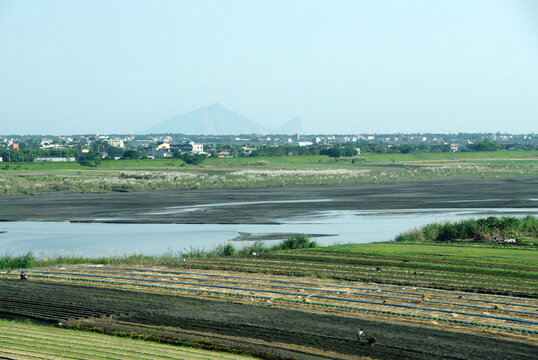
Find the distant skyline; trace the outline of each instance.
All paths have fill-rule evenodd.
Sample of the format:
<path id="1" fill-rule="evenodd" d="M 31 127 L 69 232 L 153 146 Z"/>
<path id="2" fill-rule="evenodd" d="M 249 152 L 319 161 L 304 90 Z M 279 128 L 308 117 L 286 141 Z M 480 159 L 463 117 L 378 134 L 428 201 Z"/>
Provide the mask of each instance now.
<path id="1" fill-rule="evenodd" d="M 216 102 L 266 127 L 275 128 L 296 117 L 301 117 L 304 133 L 435 133 L 483 132 L 538 133 L 538 2 L 534 0 L 416 1 L 365 0 L 361 1 L 288 0 L 254 1 L 242 0 L 150 1 L 118 0 L 68 1 L 0 0 L 0 134 L 23 134 L 138 133 L 173 117 Z"/>

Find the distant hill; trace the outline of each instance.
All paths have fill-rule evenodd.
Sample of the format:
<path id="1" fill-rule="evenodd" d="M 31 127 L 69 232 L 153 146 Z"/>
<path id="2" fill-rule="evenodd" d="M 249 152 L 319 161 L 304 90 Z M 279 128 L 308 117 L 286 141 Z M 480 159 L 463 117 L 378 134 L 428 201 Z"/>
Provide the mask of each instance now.
<path id="1" fill-rule="evenodd" d="M 295 117 L 274 130 L 276 134 L 299 134 L 303 132 L 302 126 L 302 122 L 300 117 Z"/>
<path id="2" fill-rule="evenodd" d="M 251 134 L 290 134 L 301 133 L 301 119 L 297 117 L 285 123 L 281 126 L 275 129 L 269 128 L 261 125 L 233 111 L 227 109 L 219 103 L 202 107 L 184 114 L 175 116 L 142 132 L 146 134 L 161 134 L 165 133 L 193 135 L 228 135 Z"/>
<path id="3" fill-rule="evenodd" d="M 263 134 L 271 132 L 271 130 L 233 111 L 227 109 L 217 103 L 212 105 L 203 107 L 184 114 L 173 117 L 145 131 L 145 133 L 173 133 L 193 135 L 223 135 L 246 134 Z"/>

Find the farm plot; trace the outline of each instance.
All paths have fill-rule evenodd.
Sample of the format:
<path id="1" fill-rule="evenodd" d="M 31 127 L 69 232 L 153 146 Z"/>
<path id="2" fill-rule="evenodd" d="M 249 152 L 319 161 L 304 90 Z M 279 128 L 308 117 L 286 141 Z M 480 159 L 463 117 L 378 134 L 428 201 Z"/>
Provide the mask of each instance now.
<path id="1" fill-rule="evenodd" d="M 378 314 L 416 321 L 435 322 L 442 326 L 463 326 L 476 329 L 516 333 L 533 337 L 538 335 L 538 299 L 441 290 L 415 286 L 411 287 L 382 284 L 342 281 L 314 278 L 302 278 L 260 274 L 251 274 L 193 269 L 175 270 L 159 268 L 91 266 L 80 265 L 60 268 L 33 269 L 28 271 L 31 277 L 51 281 L 78 282 L 117 287 L 152 289 L 163 291 L 203 294 L 209 296 L 230 297 L 249 302 L 283 306 L 324 309 L 352 316 L 358 313 Z"/>
<path id="2" fill-rule="evenodd" d="M 176 346 L 156 343 L 148 341 L 136 340 L 105 335 L 24 323 L 5 321 L 0 320 L 0 357 L 12 359 L 219 359 L 223 360 L 246 359 L 253 359 L 251 357 Z"/>
<path id="3" fill-rule="evenodd" d="M 78 319 L 92 317 L 110 316 L 116 312 L 103 309 L 96 309 L 84 306 L 68 303 L 49 302 L 41 300 L 37 301 L 30 299 L 23 299 L 19 297 L 4 293 L 0 293 L 0 316 L 6 317 L 15 316 L 21 316 L 41 322 L 55 323 L 62 320 L 73 319 Z"/>
<path id="4" fill-rule="evenodd" d="M 456 290 L 485 291 L 496 293 L 537 296 L 538 290 L 535 284 L 538 280 L 536 272 L 525 273 L 502 269 L 486 269 L 477 273 L 472 273 L 477 269 L 438 264 L 424 264 L 412 262 L 395 264 L 399 261 L 385 261 L 378 259 L 346 259 L 347 263 L 342 261 L 331 263 L 332 257 L 326 256 L 319 257 L 297 254 L 278 254 L 276 255 L 267 255 L 263 258 L 254 259 L 244 258 L 187 259 L 187 265 L 196 268 L 254 272 L 298 276 L 311 276 L 347 280 L 432 287 L 436 288 Z M 376 265 L 382 265 L 383 271 L 376 271 Z"/>

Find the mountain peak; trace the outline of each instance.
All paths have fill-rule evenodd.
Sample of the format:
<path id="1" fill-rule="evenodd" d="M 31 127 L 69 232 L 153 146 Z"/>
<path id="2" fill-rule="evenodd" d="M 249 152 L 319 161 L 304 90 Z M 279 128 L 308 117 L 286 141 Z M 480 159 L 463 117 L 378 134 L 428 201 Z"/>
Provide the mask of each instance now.
<path id="1" fill-rule="evenodd" d="M 300 117 L 296 117 L 292 119 L 283 124 L 279 127 L 276 130 L 277 133 L 282 134 L 297 134 L 302 133 L 302 121 Z"/>
<path id="2" fill-rule="evenodd" d="M 190 135 L 230 135 L 260 133 L 267 133 L 268 129 L 260 125 L 233 111 L 227 109 L 219 103 L 214 104 L 202 107 L 184 114 L 173 117 L 147 130 L 146 133 L 174 133 Z"/>
<path id="3" fill-rule="evenodd" d="M 294 134 L 302 132 L 301 118 L 297 117 L 294 118 L 275 129 L 271 129 L 263 126 L 233 111 L 226 108 L 219 103 L 214 103 L 180 115 L 175 116 L 157 125 L 146 130 L 144 133 L 149 134 L 160 134 L 169 133 L 191 135 L 228 135 L 251 134 Z"/>

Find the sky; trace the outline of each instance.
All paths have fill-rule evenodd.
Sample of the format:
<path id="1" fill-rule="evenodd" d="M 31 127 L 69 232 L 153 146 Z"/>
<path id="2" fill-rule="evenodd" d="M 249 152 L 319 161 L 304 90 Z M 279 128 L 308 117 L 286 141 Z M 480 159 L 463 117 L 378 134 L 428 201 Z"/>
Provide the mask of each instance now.
<path id="1" fill-rule="evenodd" d="M 140 132 L 169 118 L 216 102 L 262 125 L 276 127 L 295 117 L 301 117 L 305 133 L 429 133 L 487 132 L 538 133 L 538 0 L 394 0 L 235 0 L 155 1 L 115 0 L 59 1 L 0 0 L 0 134 L 37 134 L 129 133 Z"/>

